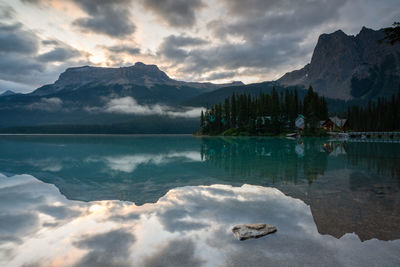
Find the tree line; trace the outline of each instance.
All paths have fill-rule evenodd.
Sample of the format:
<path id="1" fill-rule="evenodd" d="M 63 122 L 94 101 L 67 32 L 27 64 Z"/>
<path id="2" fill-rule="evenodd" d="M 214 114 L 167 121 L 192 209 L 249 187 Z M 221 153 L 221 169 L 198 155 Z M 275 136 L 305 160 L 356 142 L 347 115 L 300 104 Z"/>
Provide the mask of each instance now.
<path id="1" fill-rule="evenodd" d="M 399 88 L 397 96 L 393 95 L 390 99 L 379 97 L 376 102 L 369 101 L 367 105 L 363 107 L 358 106 L 354 106 L 348 109 L 347 114 L 350 128 L 355 131 L 393 131 L 400 130 L 400 86 Z"/>
<path id="2" fill-rule="evenodd" d="M 207 107 L 205 112 L 201 112 L 199 134 L 210 135 L 275 135 L 287 132 L 291 132 L 296 129 L 295 122 L 299 114 L 303 114 L 305 118 L 305 133 L 317 134 L 319 130 L 319 121 L 328 119 L 328 110 L 327 103 L 324 97 L 320 97 L 310 86 L 303 100 L 299 99 L 297 89 L 291 90 L 287 89 L 279 95 L 274 87 L 270 94 L 260 93 L 258 97 L 253 97 L 249 94 L 234 94 L 230 97 L 227 97 L 223 103 L 217 103 L 211 107 Z"/>

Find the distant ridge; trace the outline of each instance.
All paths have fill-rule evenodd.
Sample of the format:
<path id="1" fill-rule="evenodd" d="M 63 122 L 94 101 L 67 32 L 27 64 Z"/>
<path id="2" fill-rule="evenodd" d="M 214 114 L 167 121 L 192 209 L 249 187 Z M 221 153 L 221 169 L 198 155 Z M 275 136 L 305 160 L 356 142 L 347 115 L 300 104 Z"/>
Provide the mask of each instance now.
<path id="1" fill-rule="evenodd" d="M 6 96 L 15 95 L 16 93 L 10 90 L 8 90 L 0 94 L 0 96 Z"/>

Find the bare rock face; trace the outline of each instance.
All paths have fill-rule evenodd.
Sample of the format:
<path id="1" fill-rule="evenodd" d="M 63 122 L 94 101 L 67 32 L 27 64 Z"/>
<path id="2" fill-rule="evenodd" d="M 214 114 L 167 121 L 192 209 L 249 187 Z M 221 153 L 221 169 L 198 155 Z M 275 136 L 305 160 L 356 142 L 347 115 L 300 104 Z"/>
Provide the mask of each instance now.
<path id="1" fill-rule="evenodd" d="M 379 96 L 390 97 L 392 93 L 396 93 L 397 87 L 400 80 L 400 44 L 391 45 L 386 42 L 380 42 L 385 36 L 383 30 L 376 30 L 368 29 L 364 27 L 357 36 L 346 35 L 343 31 L 339 30 L 330 34 L 322 34 L 319 38 L 310 63 L 303 68 L 286 74 L 277 81 L 282 85 L 287 86 L 301 85 L 307 87 L 311 84 L 315 91 L 326 97 L 347 100 L 355 98 L 360 98 L 369 99 Z"/>
<path id="2" fill-rule="evenodd" d="M 188 87 L 200 89 L 199 93 L 211 91 L 224 87 L 243 85 L 243 83 L 238 81 L 230 83 L 220 84 L 193 82 L 185 82 L 172 79 L 155 65 L 147 65 L 138 61 L 135 65 L 127 67 L 113 68 L 86 66 L 69 68 L 64 72 L 60 74 L 59 78 L 55 83 L 43 86 L 34 91 L 32 94 L 42 96 L 56 93 L 60 91 L 72 91 L 84 88 L 90 88 L 94 86 L 103 86 L 107 87 L 113 85 L 123 85 L 127 87 L 134 85 L 150 88 L 155 85 L 166 85 L 179 88 L 184 87 Z"/>
<path id="3" fill-rule="evenodd" d="M 55 85 L 57 87 L 64 88 L 65 86 L 82 85 L 91 83 L 110 84 L 131 84 L 131 83 L 143 86 L 149 86 L 153 84 L 169 84 L 174 82 L 168 76 L 155 65 L 148 65 L 138 62 L 134 65 L 129 67 L 113 68 L 93 67 L 89 66 L 69 68 L 61 74 Z"/>
<path id="4" fill-rule="evenodd" d="M 239 239 L 240 240 L 246 240 L 252 238 L 259 238 L 269 234 L 277 231 L 276 227 L 268 224 L 257 223 L 259 224 L 247 224 L 237 225 L 232 228 L 232 232 L 234 233 L 235 237 Z"/>

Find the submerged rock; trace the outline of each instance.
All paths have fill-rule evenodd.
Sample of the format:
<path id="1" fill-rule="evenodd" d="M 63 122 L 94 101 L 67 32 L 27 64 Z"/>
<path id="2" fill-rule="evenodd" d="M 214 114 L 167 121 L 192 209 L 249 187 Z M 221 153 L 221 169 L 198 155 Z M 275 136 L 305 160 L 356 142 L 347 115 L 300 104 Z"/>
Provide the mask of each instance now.
<path id="1" fill-rule="evenodd" d="M 232 232 L 234 233 L 235 237 L 239 239 L 240 240 L 246 240 L 252 238 L 259 238 L 261 237 L 277 231 L 276 227 L 268 224 L 263 224 L 259 223 L 257 224 L 247 224 L 237 225 L 232 228 Z"/>

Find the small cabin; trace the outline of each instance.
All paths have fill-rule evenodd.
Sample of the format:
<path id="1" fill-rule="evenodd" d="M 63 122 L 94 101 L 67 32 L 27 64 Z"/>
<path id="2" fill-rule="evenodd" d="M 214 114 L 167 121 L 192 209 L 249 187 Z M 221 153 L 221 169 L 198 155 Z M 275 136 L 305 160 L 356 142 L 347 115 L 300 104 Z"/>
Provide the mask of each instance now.
<path id="1" fill-rule="evenodd" d="M 299 114 L 295 121 L 295 125 L 297 129 L 302 130 L 304 130 L 305 124 L 305 119 L 303 115 L 301 114 Z"/>

